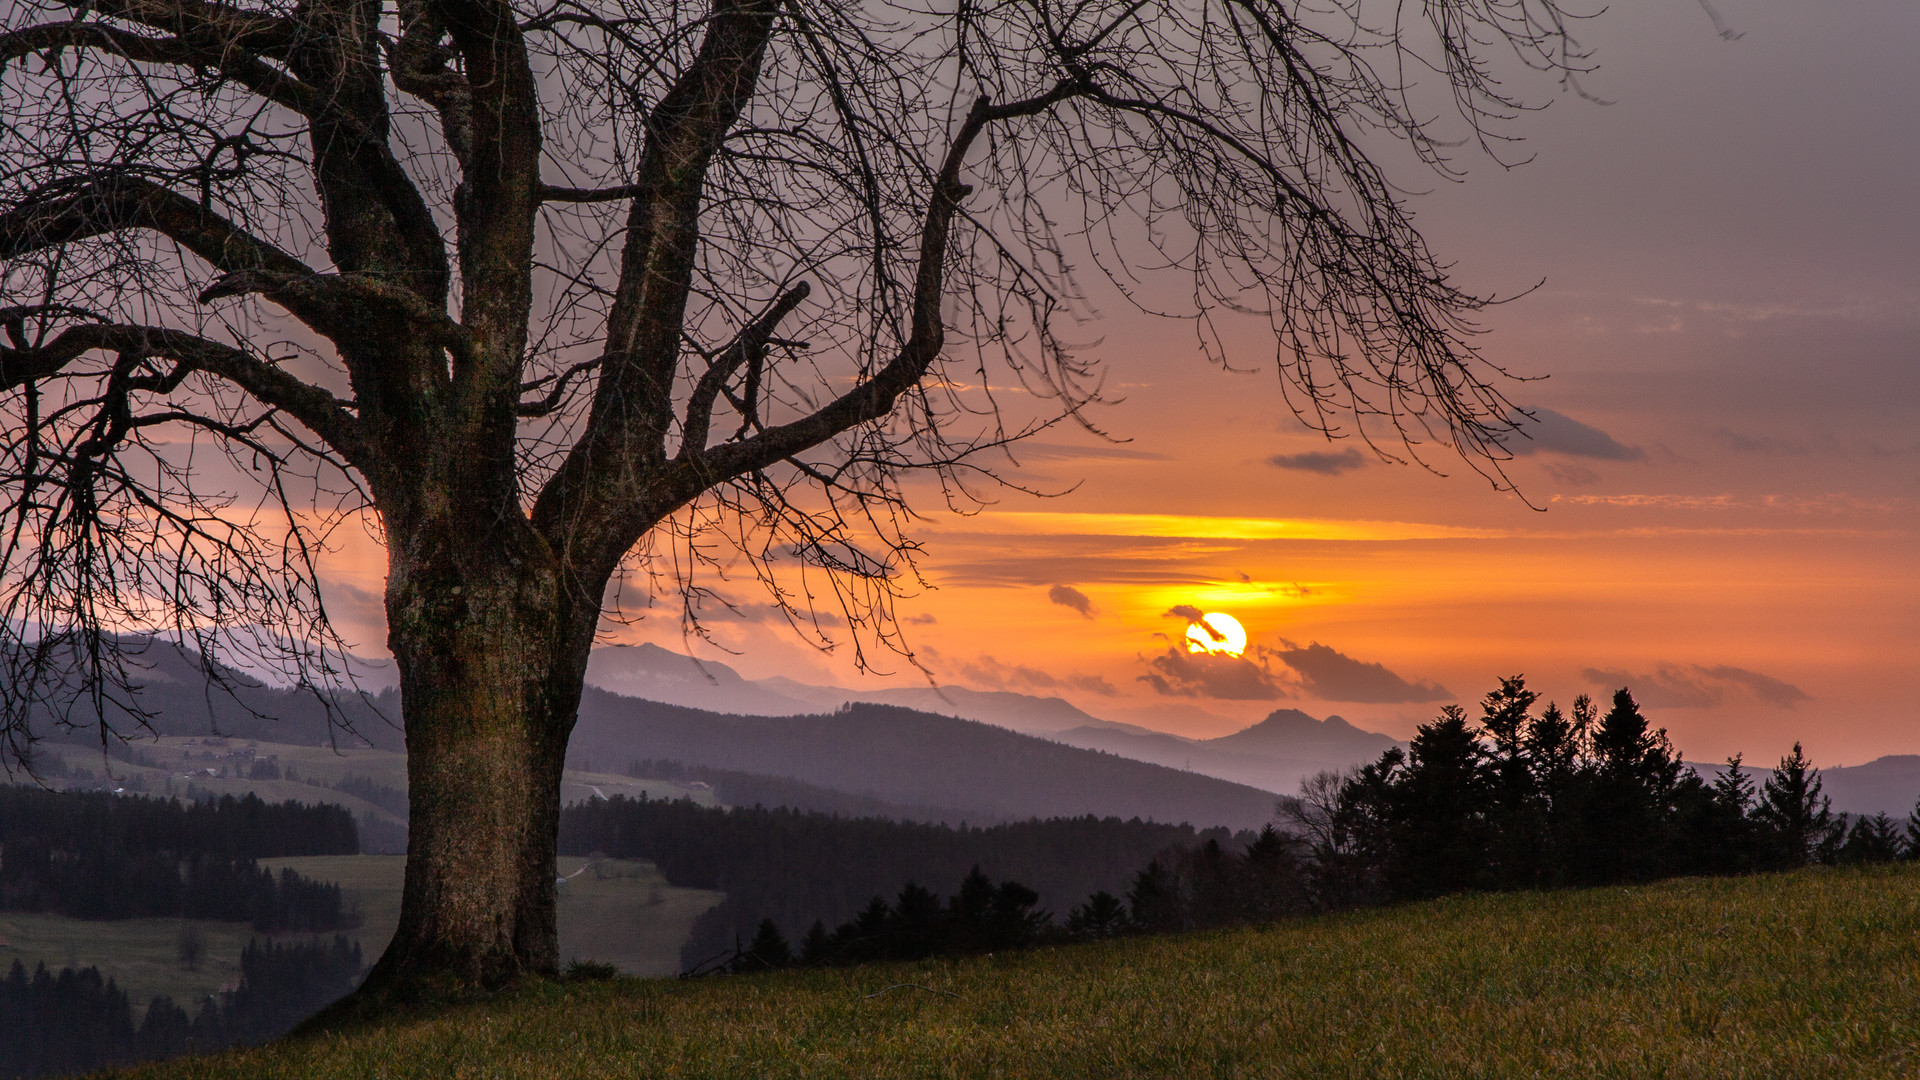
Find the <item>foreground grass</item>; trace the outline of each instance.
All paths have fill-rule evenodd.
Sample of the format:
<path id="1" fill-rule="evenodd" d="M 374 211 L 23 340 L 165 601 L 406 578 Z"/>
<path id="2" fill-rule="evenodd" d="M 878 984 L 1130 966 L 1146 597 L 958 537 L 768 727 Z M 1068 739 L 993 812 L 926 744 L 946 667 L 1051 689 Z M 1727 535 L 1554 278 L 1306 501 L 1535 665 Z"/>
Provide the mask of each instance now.
<path id="1" fill-rule="evenodd" d="M 146 1069 L 139 1077 L 595 1077 L 1894 1077 L 1920 1074 L 1920 870 L 1897 867 L 1557 893 L 1464 898 L 1223 933 L 1126 941 L 953 961 L 683 982 L 626 980 L 579 986 L 544 986 L 422 1019 Z"/>

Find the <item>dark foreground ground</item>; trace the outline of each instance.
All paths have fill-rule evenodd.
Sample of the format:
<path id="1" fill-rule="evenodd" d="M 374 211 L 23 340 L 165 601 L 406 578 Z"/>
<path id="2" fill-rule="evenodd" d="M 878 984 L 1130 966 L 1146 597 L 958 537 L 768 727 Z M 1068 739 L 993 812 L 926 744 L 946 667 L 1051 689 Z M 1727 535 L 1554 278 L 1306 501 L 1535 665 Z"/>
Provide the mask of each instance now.
<path id="1" fill-rule="evenodd" d="M 138 1070 L 142 1078 L 665 1077 L 1502 1077 L 1920 1077 L 1920 867 L 1905 865 L 1573 892 L 1472 897 L 1194 936 L 1137 939 L 971 959 L 693 981 L 639 980 L 533 987 L 493 1001 L 370 1028 Z"/>

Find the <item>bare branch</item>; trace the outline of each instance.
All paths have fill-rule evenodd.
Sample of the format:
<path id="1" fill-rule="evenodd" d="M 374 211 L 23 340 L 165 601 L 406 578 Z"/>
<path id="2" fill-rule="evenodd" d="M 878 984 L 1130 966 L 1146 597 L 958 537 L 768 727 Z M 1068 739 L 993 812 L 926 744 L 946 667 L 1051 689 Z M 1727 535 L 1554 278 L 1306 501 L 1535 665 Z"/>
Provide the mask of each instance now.
<path id="1" fill-rule="evenodd" d="M 111 351 L 126 361 L 152 357 L 171 359 L 181 366 L 173 375 L 174 382 L 191 371 L 205 371 L 235 384 L 257 400 L 287 412 L 316 433 L 348 461 L 364 461 L 367 453 L 357 420 L 346 402 L 234 347 L 177 330 L 129 325 L 96 324 L 69 327 L 36 349 L 0 348 L 0 388 L 9 390 L 52 375 L 90 351 Z M 164 385 L 148 388 L 154 392 L 169 393 L 173 387 Z"/>

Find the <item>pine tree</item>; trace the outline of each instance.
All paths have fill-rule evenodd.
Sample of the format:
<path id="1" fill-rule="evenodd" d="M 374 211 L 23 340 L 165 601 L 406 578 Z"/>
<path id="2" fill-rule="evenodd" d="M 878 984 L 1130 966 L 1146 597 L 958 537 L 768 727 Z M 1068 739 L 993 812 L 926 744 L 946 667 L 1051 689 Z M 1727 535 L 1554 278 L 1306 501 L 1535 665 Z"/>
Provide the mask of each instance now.
<path id="1" fill-rule="evenodd" d="M 1483 699 L 1481 728 L 1491 745 L 1486 756 L 1490 787 L 1490 824 L 1495 836 L 1490 851 L 1490 880 L 1493 887 L 1508 888 L 1530 886 L 1540 881 L 1548 825 L 1536 778 L 1537 770 L 1528 752 L 1536 722 L 1530 712 L 1539 695 L 1526 688 L 1523 675 L 1501 678 L 1500 685 Z"/>
<path id="2" fill-rule="evenodd" d="M 1589 798 L 1580 809 L 1581 852 L 1574 856 L 1574 868 L 1582 881 L 1644 880 L 1667 872 L 1674 856 L 1666 834 L 1674 812 L 1683 766 L 1663 729 L 1652 729 L 1627 687 L 1614 693 L 1612 706 L 1593 728 L 1591 742 L 1592 761 Z"/>
<path id="3" fill-rule="evenodd" d="M 1893 862 L 1900 857 L 1904 846 L 1900 828 L 1886 813 L 1877 813 L 1871 816 L 1855 816 L 1846 832 L 1844 841 L 1838 846 L 1836 862 L 1853 865 Z"/>
<path id="4" fill-rule="evenodd" d="M 1127 928 L 1128 921 L 1125 907 L 1119 899 L 1103 890 L 1091 895 L 1086 902 L 1070 911 L 1066 925 L 1067 934 L 1077 939 L 1103 939 L 1117 936 Z"/>
<path id="5" fill-rule="evenodd" d="M 1392 852 L 1388 872 L 1390 888 L 1399 896 L 1412 897 L 1439 895 L 1486 885 L 1489 857 L 1491 792 L 1485 765 L 1485 751 L 1460 706 L 1449 704 L 1435 720 L 1420 727 L 1409 748 L 1408 762 L 1390 789 Z"/>
<path id="6" fill-rule="evenodd" d="M 734 959 L 729 966 L 735 973 L 777 969 L 790 966 L 793 958 L 789 945 L 772 918 L 765 918 L 760 923 L 753 939 Z"/>
<path id="7" fill-rule="evenodd" d="M 1830 845 L 1836 829 L 1828 798 L 1822 794 L 1822 781 L 1797 741 L 1788 757 L 1784 757 L 1762 788 L 1753 816 L 1771 834 L 1773 862 L 1778 866 L 1791 867 L 1804 865 L 1817 858 L 1822 849 Z"/>

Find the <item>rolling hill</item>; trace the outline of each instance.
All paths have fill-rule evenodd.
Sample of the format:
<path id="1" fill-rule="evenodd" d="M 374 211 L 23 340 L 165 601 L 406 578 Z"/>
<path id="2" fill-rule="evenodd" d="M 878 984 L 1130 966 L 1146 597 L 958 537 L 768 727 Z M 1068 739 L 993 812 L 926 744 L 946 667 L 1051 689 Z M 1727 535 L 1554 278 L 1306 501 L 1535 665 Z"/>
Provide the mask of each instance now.
<path id="1" fill-rule="evenodd" d="M 589 688 L 568 756 L 570 765 L 616 771 L 644 758 L 792 778 L 810 784 L 899 804 L 953 808 L 980 823 L 1037 817 L 1094 815 L 1144 818 L 1207 827 L 1255 828 L 1273 818 L 1274 798 L 1268 791 L 1047 740 L 982 723 L 893 706 L 857 703 L 831 713 L 777 717 L 729 715 L 620 696 Z"/>
<path id="2" fill-rule="evenodd" d="M 1900 1078 L 1914 1075 L 1913 939 L 1920 930 L 1920 869 L 1902 866 L 1666 882 L 1646 887 L 1467 896 L 1211 933 L 1139 938 L 987 956 L 690 980 L 625 980 L 566 986 L 543 984 L 450 1009 L 427 1009 L 209 1058 L 144 1067 L 134 1075 L 152 1080 L 415 1078 L 467 1075 L 538 1079 L 625 1076 L 836 1078 L 843 1077 L 993 1076 L 1019 1080 L 1192 1077 L 1437 1078 Z"/>

